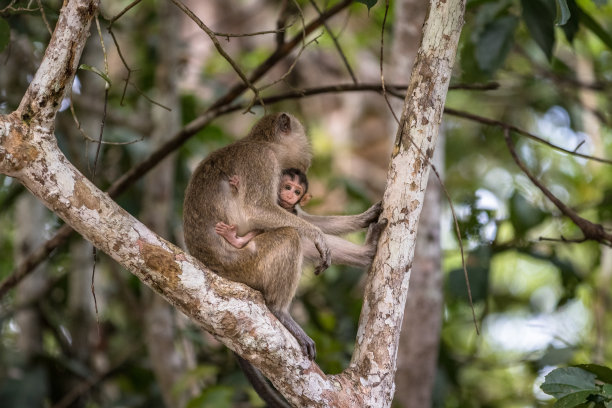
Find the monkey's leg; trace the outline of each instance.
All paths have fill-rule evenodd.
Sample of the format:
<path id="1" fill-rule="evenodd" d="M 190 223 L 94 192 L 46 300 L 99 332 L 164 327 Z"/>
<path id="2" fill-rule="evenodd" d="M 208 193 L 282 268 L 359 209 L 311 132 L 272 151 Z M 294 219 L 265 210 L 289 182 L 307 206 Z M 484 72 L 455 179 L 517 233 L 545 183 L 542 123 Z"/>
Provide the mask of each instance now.
<path id="1" fill-rule="evenodd" d="M 364 245 L 358 245 L 334 235 L 325 235 L 329 247 L 331 251 L 332 264 L 339 264 L 360 267 L 366 267 L 370 265 L 376 251 L 377 245 L 381 232 L 387 224 L 387 219 L 376 223 L 370 224 Z M 304 239 L 302 243 L 304 250 L 304 255 L 309 261 L 316 260 L 318 252 L 312 243 Z"/>
<path id="2" fill-rule="evenodd" d="M 331 252 L 331 263 L 337 265 L 347 265 L 359 267 L 366 267 L 371 263 L 375 250 L 375 246 L 358 245 L 334 235 L 326 235 L 326 239 Z M 304 253 L 304 257 L 310 261 L 317 259 L 317 252 L 313 244 L 306 240 L 303 240 Z"/>
<path id="3" fill-rule="evenodd" d="M 366 228 L 372 223 L 377 221 L 382 210 L 382 205 L 379 201 L 363 213 L 355 215 L 333 216 L 320 216 L 308 214 L 299 207 L 297 207 L 298 215 L 299 217 L 320 228 L 325 234 L 340 235 Z"/>
<path id="4" fill-rule="evenodd" d="M 312 360 L 316 354 L 315 343 L 292 318 L 288 313 L 288 309 L 295 294 L 301 273 L 302 263 L 302 252 L 301 239 L 296 229 L 289 227 L 284 227 L 262 233 L 254 238 L 259 256 L 256 267 L 261 280 L 261 291 L 268 307 L 277 318 L 297 340 L 305 354 Z"/>
<path id="5" fill-rule="evenodd" d="M 304 353 L 310 360 L 314 360 L 316 356 L 316 348 L 315 343 L 293 319 L 287 311 L 275 310 L 271 308 L 271 311 L 277 318 L 297 340 L 301 348 Z"/>

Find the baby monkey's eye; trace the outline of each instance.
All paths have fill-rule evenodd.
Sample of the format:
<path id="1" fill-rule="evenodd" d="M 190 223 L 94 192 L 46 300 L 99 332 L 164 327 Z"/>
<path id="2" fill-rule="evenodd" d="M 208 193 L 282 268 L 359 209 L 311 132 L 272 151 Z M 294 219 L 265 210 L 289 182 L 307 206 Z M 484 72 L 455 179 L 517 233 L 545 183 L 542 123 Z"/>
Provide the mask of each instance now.
<path id="1" fill-rule="evenodd" d="M 285 190 L 291 190 L 291 186 L 290 185 L 286 185 L 284 186 Z"/>
<path id="2" fill-rule="evenodd" d="M 299 196 L 300 194 L 301 196 L 301 192 L 298 188 L 298 190 L 295 190 L 295 194 Z"/>

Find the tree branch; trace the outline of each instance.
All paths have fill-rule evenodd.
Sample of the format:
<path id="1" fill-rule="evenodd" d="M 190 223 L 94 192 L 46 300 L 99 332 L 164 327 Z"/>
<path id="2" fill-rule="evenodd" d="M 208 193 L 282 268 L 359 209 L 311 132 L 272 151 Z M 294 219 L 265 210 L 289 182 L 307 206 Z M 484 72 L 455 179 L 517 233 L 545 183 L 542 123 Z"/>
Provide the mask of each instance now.
<path id="1" fill-rule="evenodd" d="M 561 201 L 529 171 L 524 163 L 519 158 L 511 138 L 509 128 L 505 128 L 504 133 L 505 141 L 514 161 L 521 170 L 542 193 L 566 216 L 571 219 L 574 224 L 581 230 L 584 236 L 585 240 L 594 240 L 612 247 L 612 235 L 606 232 L 602 225 L 593 223 L 581 217 L 573 210 Z M 574 240 L 570 242 L 582 242 L 579 240 Z M 570 241 L 564 239 L 562 241 Z"/>
<path id="2" fill-rule="evenodd" d="M 374 383 L 366 406 L 380 406 L 380 402 L 389 400 L 392 394 L 396 363 L 397 348 L 416 242 L 416 233 L 429 173 L 429 164 L 421 156 L 423 151 L 430 160 L 433 155 L 461 30 L 465 5 L 465 0 L 449 0 L 445 2 L 431 2 L 427 19 L 424 26 L 423 38 L 416 59 L 406 97 L 387 179 L 387 185 L 383 198 L 384 208 L 382 216 L 389 220 L 389 226 L 382 233 L 366 286 L 356 346 L 351 363 L 350 369 L 363 378 Z"/>
<path id="3" fill-rule="evenodd" d="M 73 1 L 64 6 L 65 12 L 61 13 L 43 59 L 18 108 L 17 112 L 23 122 L 28 123 L 32 120 L 36 121 L 37 125 L 46 128 L 50 134 L 54 124 L 55 116 L 67 91 L 71 88 L 72 81 L 78 67 L 79 59 L 88 36 L 91 21 L 98 8 L 99 0 Z"/>

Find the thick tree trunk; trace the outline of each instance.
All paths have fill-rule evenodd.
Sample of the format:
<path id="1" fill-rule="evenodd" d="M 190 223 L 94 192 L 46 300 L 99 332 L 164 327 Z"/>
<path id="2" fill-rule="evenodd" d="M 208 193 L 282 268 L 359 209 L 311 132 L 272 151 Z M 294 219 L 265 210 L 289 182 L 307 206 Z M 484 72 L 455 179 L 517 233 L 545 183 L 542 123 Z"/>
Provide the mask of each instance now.
<path id="1" fill-rule="evenodd" d="M 436 375 L 443 303 L 440 234 L 441 198 L 441 186 L 435 174 L 431 171 L 420 218 L 412 272 L 403 320 L 398 353 L 398 366 L 395 378 L 397 389 L 394 401 L 399 403 L 404 408 L 431 407 L 432 403 L 432 394 Z M 409 72 L 412 68 L 422 33 L 422 26 L 427 10 L 427 0 L 400 0 L 395 3 L 394 38 L 391 55 L 394 62 L 390 71 L 390 80 L 399 84 L 405 72 Z M 434 157 L 434 164 L 439 171 L 443 168 L 444 159 L 443 132 L 441 129 Z"/>
<path id="2" fill-rule="evenodd" d="M 238 354 L 248 359 L 268 377 L 279 391 L 295 406 L 324 407 L 389 407 L 393 398 L 396 353 L 414 250 L 417 224 L 428 176 L 428 160 L 432 158 L 463 19 L 465 0 L 451 0 L 432 3 L 402 114 L 402 125 L 397 135 L 384 198 L 384 215 L 390 224 L 383 234 L 367 285 L 355 352 L 350 367 L 339 375 L 327 376 L 301 352 L 296 341 L 265 307 L 261 294 L 245 286 L 222 279 L 175 246 L 159 237 L 124 210 L 83 176 L 65 157 L 58 148 L 54 135 L 54 122 L 58 106 L 74 76 L 91 21 L 99 5 L 97 0 L 66 0 L 44 58 L 16 112 L 0 117 L 0 172 L 16 178 L 51 209 L 96 246 L 105 252 Z"/>
<path id="3" fill-rule="evenodd" d="M 399 299 L 400 306 L 405 304 L 413 261 L 418 222 L 429 172 L 429 164 L 435 148 L 445 100 L 463 18 L 464 3 L 451 1 L 445 3 L 432 2 L 423 31 L 423 36 L 414 66 L 403 109 L 388 175 L 388 183 L 383 200 L 385 209 L 382 216 L 389 219 L 389 227 L 383 232 L 368 280 L 359 329 L 370 326 L 375 332 L 359 332 L 351 366 L 367 378 L 375 378 L 388 386 L 378 387 L 380 394 L 372 396 L 371 402 L 382 401 L 389 398 L 388 392 L 393 392 L 398 340 L 403 311 L 396 308 L 391 299 Z M 366 350 L 379 350 L 375 363 Z M 390 202 L 397 203 L 398 207 L 389 206 Z"/>

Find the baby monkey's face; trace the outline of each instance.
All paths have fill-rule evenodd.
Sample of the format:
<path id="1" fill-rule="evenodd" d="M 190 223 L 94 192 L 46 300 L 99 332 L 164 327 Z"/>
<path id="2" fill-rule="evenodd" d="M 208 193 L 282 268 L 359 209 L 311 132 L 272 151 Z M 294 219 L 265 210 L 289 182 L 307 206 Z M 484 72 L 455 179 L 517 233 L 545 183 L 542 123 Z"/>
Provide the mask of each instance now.
<path id="1" fill-rule="evenodd" d="M 279 196 L 279 203 L 284 209 L 290 210 L 300 201 L 304 194 L 305 190 L 304 186 L 299 182 L 299 178 L 297 176 L 291 177 L 285 174 L 281 179 L 280 185 Z"/>

